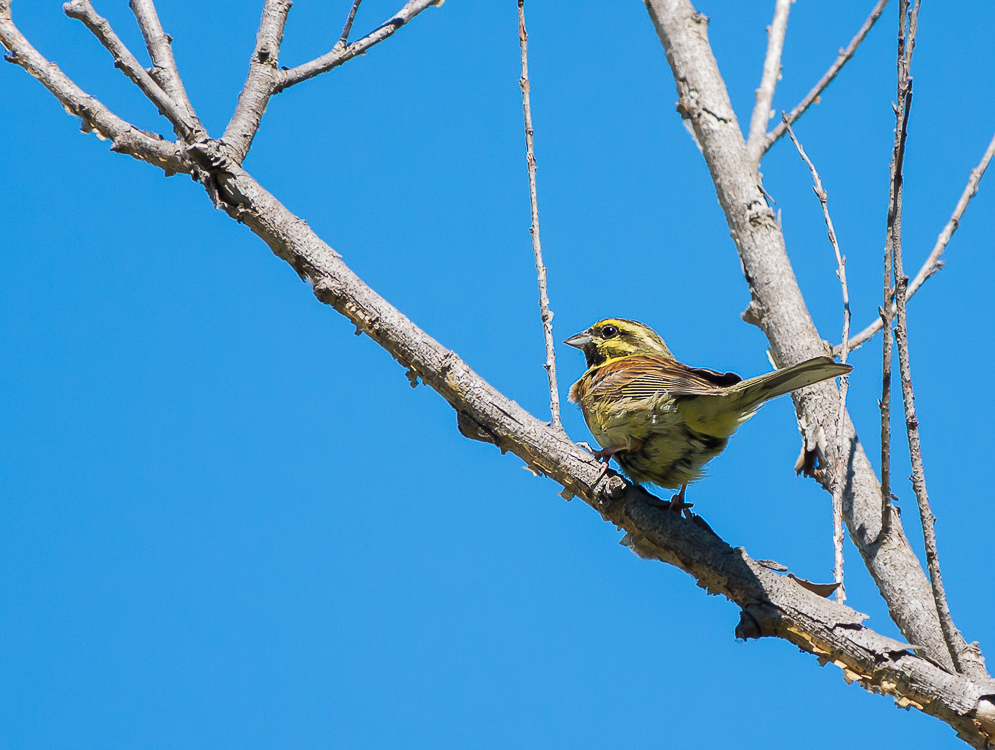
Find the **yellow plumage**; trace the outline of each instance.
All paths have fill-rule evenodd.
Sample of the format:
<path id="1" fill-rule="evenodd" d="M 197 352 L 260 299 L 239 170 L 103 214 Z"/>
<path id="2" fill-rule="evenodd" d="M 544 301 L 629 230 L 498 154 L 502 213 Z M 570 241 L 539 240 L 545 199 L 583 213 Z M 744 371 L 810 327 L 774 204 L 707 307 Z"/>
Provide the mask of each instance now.
<path id="1" fill-rule="evenodd" d="M 837 363 L 828 357 L 819 357 L 744 381 L 735 374 L 690 367 L 677 361 L 659 335 L 641 323 L 623 319 L 605 319 L 564 342 L 583 350 L 589 368 L 570 390 L 570 400 L 580 404 L 589 428 L 602 449 L 601 458 L 614 457 L 630 478 L 639 483 L 648 482 L 672 489 L 684 486 L 700 476 L 703 466 L 723 450 L 731 434 L 766 401 L 799 388 L 851 372 L 851 366 Z"/>

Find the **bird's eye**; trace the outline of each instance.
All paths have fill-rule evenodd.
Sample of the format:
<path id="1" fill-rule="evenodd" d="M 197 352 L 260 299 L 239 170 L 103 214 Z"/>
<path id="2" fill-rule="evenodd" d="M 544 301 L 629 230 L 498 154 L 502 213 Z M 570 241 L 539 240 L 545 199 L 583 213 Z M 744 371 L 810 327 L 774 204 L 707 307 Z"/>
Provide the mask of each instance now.
<path id="1" fill-rule="evenodd" d="M 601 328 L 601 336 L 604 338 L 612 338 L 618 335 L 619 331 L 618 328 L 612 325 L 607 325 Z"/>

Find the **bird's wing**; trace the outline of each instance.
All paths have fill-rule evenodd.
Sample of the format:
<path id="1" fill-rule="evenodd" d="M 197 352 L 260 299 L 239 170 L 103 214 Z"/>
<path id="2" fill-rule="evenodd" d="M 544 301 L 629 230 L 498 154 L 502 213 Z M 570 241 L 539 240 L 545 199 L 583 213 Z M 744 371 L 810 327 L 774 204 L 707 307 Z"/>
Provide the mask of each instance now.
<path id="1" fill-rule="evenodd" d="M 673 396 L 720 396 L 727 393 L 727 388 L 739 382 L 740 377 L 732 373 L 720 373 L 705 369 L 689 367 L 675 360 L 651 355 L 635 355 L 604 364 L 593 373 L 589 388 L 599 396 L 618 398 L 645 398 L 664 391 Z"/>

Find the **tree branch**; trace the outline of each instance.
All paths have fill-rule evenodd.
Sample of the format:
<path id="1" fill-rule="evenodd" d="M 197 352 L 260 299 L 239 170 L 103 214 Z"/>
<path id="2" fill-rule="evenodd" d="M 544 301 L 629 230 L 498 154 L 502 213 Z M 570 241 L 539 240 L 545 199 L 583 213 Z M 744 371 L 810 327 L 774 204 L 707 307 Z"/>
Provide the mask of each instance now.
<path id="1" fill-rule="evenodd" d="M 178 106 L 159 86 L 145 70 L 112 29 L 110 23 L 96 12 L 89 0 L 73 0 L 64 4 L 63 9 L 67 16 L 80 21 L 91 31 L 114 58 L 115 64 L 142 92 L 172 124 L 177 136 L 183 139 L 189 139 L 194 132 L 195 126 Z"/>
<path id="2" fill-rule="evenodd" d="M 153 0 L 130 0 L 129 4 L 141 30 L 153 67 L 150 73 L 152 77 L 184 114 L 187 121 L 191 123 L 198 138 L 206 134 L 185 91 L 171 48 L 171 39 L 163 30 Z"/>
<path id="3" fill-rule="evenodd" d="M 536 164 L 534 155 L 533 132 L 530 102 L 530 87 L 528 71 L 527 46 L 527 35 L 524 12 L 524 0 L 518 0 L 519 30 L 521 53 L 522 74 L 520 80 L 523 104 L 531 212 L 530 234 L 532 239 L 539 289 L 539 302 L 546 353 L 546 368 L 548 378 L 550 399 L 551 425 L 556 429 L 562 430 L 556 372 L 555 349 L 552 333 L 552 318 L 547 291 L 546 272 L 542 257 L 540 238 L 536 178 Z"/>
<path id="4" fill-rule="evenodd" d="M 111 112 L 105 105 L 82 90 L 53 63 L 44 58 L 23 36 L 12 22 L 9 0 L 0 0 L 0 42 L 8 51 L 5 59 L 22 67 L 48 89 L 70 114 L 81 118 L 83 132 L 95 131 L 102 138 L 112 141 L 111 150 L 129 155 L 161 168 L 169 174 L 180 172 L 190 173 L 191 167 L 177 144 L 137 128 Z"/>
<path id="5" fill-rule="evenodd" d="M 843 498 L 847 476 L 844 463 L 845 449 L 843 425 L 845 421 L 849 376 L 840 376 L 839 406 L 836 424 L 837 455 L 834 470 L 834 481 L 832 489 L 833 503 L 834 579 L 838 586 L 835 593 L 836 601 L 845 602 L 845 589 L 843 585 Z M 837 275 L 841 285 L 843 308 L 843 318 L 842 341 L 848 341 L 851 316 L 845 266 L 845 259 L 841 254 L 834 228 L 828 209 L 828 196 L 822 185 L 818 172 L 795 135 L 790 125 L 784 118 L 787 131 L 799 154 L 810 170 L 814 181 L 814 191 L 820 203 L 823 212 L 829 239 L 834 251 L 837 262 Z M 845 364 L 846 358 L 845 354 L 840 360 Z M 844 352 L 848 351 L 844 344 Z"/>
<path id="6" fill-rule="evenodd" d="M 665 50 L 679 92 L 678 110 L 690 125 L 707 163 L 752 293 L 751 311 L 767 336 L 780 365 L 787 365 L 825 353 L 825 346 L 809 314 L 786 253 L 783 235 L 760 189 L 755 163 L 750 159 L 723 81 L 707 40 L 707 20 L 685 0 L 648 0 L 647 6 Z M 844 426 L 849 482 L 844 498 L 844 514 L 851 536 L 888 606 L 892 617 L 908 641 L 924 647 L 929 656 L 947 669 L 953 670 L 935 611 L 932 605 L 931 587 L 896 518 L 888 534 L 881 537 L 880 486 L 848 417 Z M 804 451 L 811 473 L 829 490 L 833 485 L 836 448 L 824 437 L 834 420 L 839 398 L 833 386 L 823 383 L 792 394 L 804 436 Z"/>
<path id="7" fill-rule="evenodd" d="M 995 153 L 995 136 L 994 134 L 979 163 L 971 172 L 967 183 L 950 218 L 940 233 L 930 254 L 908 286 L 906 301 L 910 300 L 926 281 L 942 268 L 941 257 L 957 229 L 969 203 L 978 192 L 979 184 Z M 873 337 L 884 326 L 880 317 L 851 339 L 849 345 L 849 351 L 854 351 Z M 893 301 L 890 305 L 892 316 L 897 309 Z M 833 349 L 835 354 L 839 354 L 842 348 L 838 346 Z"/>
<path id="8" fill-rule="evenodd" d="M 902 236 L 903 168 L 907 139 L 907 128 L 913 92 L 910 70 L 916 35 L 919 0 L 913 0 L 910 10 L 908 0 L 899 0 L 898 91 L 899 101 L 896 111 L 895 145 L 891 171 L 892 199 L 889 214 L 889 224 L 898 321 L 895 329 L 912 472 L 912 484 L 917 499 L 923 531 L 927 564 L 934 599 L 946 645 L 957 671 L 974 676 L 984 675 L 984 669 L 975 659 L 977 649 L 970 649 L 953 622 L 942 581 L 934 524 L 927 491 L 911 373 L 906 299 L 908 279 L 903 270 Z M 906 16 L 908 20 L 908 30 L 906 35 Z"/>
<path id="9" fill-rule="evenodd" d="M 880 16 L 889 0 L 879 0 L 864 23 L 845 49 L 841 50 L 836 60 L 822 77 L 806 96 L 787 116 L 787 123 L 792 124 L 798 120 L 811 105 L 818 100 L 820 96 L 842 69 L 845 64 L 853 57 L 857 49 Z M 761 149 L 761 156 L 785 134 L 786 130 L 783 122 L 766 136 Z"/>
<path id="10" fill-rule="evenodd" d="M 913 706 L 950 724 L 969 742 L 979 748 L 995 734 L 995 681 L 950 674 L 928 658 L 909 652 L 918 649 L 880 635 L 862 625 L 865 616 L 843 605 L 825 600 L 719 539 L 701 520 L 687 521 L 658 507 L 660 502 L 603 467 L 561 432 L 546 426 L 477 376 L 457 355 L 441 346 L 362 282 L 312 229 L 267 192 L 230 155 L 226 144 L 219 141 L 197 142 L 177 156 L 187 171 L 195 173 L 216 205 L 258 235 L 308 283 L 319 300 L 334 307 L 396 358 L 415 377 L 430 385 L 454 407 L 460 424 L 473 426 L 474 435 L 520 456 L 529 467 L 563 484 L 565 497 L 579 496 L 627 533 L 624 542 L 639 555 L 674 564 L 696 577 L 709 591 L 725 595 L 744 610 L 736 633 L 741 638 L 780 637 L 842 668 L 846 680 L 858 680 L 866 689 L 893 696 L 901 707 Z M 9 0 L 0 0 L 0 42 L 16 53 L 13 57 L 63 101 L 63 76 L 43 59 L 39 70 L 10 21 Z M 847 439 L 853 468 L 859 448 L 847 421 Z M 745 142 L 739 136 L 740 163 L 745 163 Z M 792 357 L 797 351 L 781 346 L 779 355 Z M 775 314 L 764 306 L 763 320 Z M 891 551 L 883 546 L 878 554 L 889 557 Z M 760 229 L 769 230 L 761 212 Z M 702 22 L 697 18 L 685 18 L 693 25 Z M 722 116 L 726 110 L 709 108 Z"/>
<path id="11" fill-rule="evenodd" d="M 347 44 L 348 37 L 352 27 L 353 22 L 359 6 L 361 4 L 361 0 L 354 0 L 339 39 L 335 46 L 338 47 L 343 47 Z"/>
<path id="12" fill-rule="evenodd" d="M 290 87 L 328 71 L 361 54 L 371 47 L 388 38 L 421 12 L 434 5 L 441 5 L 441 0 L 409 0 L 397 13 L 372 32 L 345 47 L 338 43 L 326 54 L 309 62 L 280 72 L 273 93 L 279 93 Z"/>
<path id="13" fill-rule="evenodd" d="M 277 67 L 280 48 L 288 13 L 292 5 L 291 0 L 266 0 L 257 34 L 256 45 L 250 60 L 249 71 L 246 82 L 239 96 L 235 111 L 221 139 L 226 145 L 235 161 L 240 164 L 247 154 L 258 129 L 270 97 L 273 92 L 278 73 Z"/>
<path id="14" fill-rule="evenodd" d="M 764 151 L 764 143 L 767 125 L 771 117 L 771 107 L 777 82 L 781 76 L 781 58 L 790 8 L 793 0 L 776 0 L 775 14 L 772 22 L 768 29 L 768 45 L 760 87 L 756 91 L 756 102 L 752 114 L 747 142 L 747 149 L 753 161 L 759 161 Z"/>
<path id="15" fill-rule="evenodd" d="M 736 634 L 742 638 L 780 637 L 842 669 L 846 680 L 857 681 L 868 690 L 893 696 L 900 707 L 915 707 L 952 725 L 968 742 L 982 749 L 987 737 L 995 735 L 995 680 L 973 680 L 946 672 L 929 659 L 910 652 L 917 649 L 878 634 L 861 624 L 866 615 L 822 598 L 792 580 L 751 559 L 741 548 L 733 549 L 713 533 L 701 519 L 689 521 L 661 508 L 662 502 L 611 471 L 605 472 L 593 457 L 556 430 L 540 422 L 477 375 L 453 352 L 444 348 L 363 283 L 328 245 L 257 183 L 213 141 L 191 148 L 206 171 L 204 182 L 212 196 L 230 216 L 251 229 L 311 285 L 318 300 L 335 308 L 385 349 L 415 376 L 438 392 L 457 412 L 461 425 L 471 425 L 474 435 L 522 458 L 530 468 L 564 486 L 564 498 L 578 496 L 627 533 L 622 541 L 640 556 L 672 564 L 694 576 L 710 592 L 726 596 L 744 610 Z"/>

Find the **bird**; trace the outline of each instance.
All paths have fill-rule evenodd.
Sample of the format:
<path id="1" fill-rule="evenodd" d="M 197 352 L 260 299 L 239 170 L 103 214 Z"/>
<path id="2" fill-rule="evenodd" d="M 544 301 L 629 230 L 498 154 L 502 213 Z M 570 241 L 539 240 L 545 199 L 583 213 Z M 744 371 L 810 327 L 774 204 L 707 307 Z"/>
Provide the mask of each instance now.
<path id="1" fill-rule="evenodd" d="M 678 361 L 662 339 L 651 327 L 635 321 L 608 317 L 563 342 L 584 352 L 588 369 L 569 391 L 569 400 L 579 404 L 591 433 L 602 448 L 593 455 L 606 463 L 613 458 L 636 484 L 649 483 L 681 491 L 671 499 L 670 509 L 683 510 L 687 485 L 700 477 L 706 463 L 723 451 L 733 433 L 765 402 L 796 389 L 849 373 L 853 368 L 824 355 L 744 381 L 734 373 L 691 367 Z"/>

